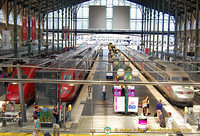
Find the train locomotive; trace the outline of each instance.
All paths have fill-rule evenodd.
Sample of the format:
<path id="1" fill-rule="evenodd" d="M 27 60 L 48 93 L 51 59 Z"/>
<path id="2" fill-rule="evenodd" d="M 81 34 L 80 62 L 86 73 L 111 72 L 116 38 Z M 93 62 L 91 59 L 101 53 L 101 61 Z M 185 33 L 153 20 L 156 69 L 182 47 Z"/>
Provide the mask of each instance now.
<path id="1" fill-rule="evenodd" d="M 166 61 L 167 62 L 157 60 L 156 58 L 152 59 L 150 59 L 145 55 L 140 53 L 136 53 L 137 57 L 133 56 L 131 52 L 137 52 L 132 49 L 125 47 L 125 49 L 123 51 L 127 54 L 129 54 L 129 57 L 134 57 L 134 62 L 138 69 L 140 69 L 150 80 L 154 82 L 161 81 L 166 82 L 164 81 L 171 82 L 189 82 L 187 83 L 193 82 L 190 78 L 189 74 L 184 71 L 184 69 L 176 65 Z M 180 106 L 191 106 L 194 98 L 194 87 L 190 86 L 172 85 L 156 85 L 155 87 L 159 89 L 160 92 L 170 101 L 174 104 Z"/>

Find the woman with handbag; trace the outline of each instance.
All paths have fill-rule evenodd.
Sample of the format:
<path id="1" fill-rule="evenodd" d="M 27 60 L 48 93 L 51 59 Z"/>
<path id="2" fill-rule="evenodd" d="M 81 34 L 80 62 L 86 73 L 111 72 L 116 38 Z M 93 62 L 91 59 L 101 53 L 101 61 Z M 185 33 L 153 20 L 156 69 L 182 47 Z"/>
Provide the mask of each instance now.
<path id="1" fill-rule="evenodd" d="M 142 103 L 143 111 L 143 113 L 146 115 L 144 116 L 148 116 L 149 112 L 149 100 L 148 96 L 146 96 Z"/>

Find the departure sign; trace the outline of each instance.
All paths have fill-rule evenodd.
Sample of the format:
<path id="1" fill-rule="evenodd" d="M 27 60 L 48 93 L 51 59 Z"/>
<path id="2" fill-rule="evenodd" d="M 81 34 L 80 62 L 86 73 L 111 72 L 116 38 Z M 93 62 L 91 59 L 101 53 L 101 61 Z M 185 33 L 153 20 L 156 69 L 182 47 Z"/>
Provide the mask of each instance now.
<path id="1" fill-rule="evenodd" d="M 114 97 L 114 111 L 117 112 L 125 112 L 125 97 L 123 96 L 116 96 L 118 97 Z"/>
<path id="2" fill-rule="evenodd" d="M 139 101 L 138 97 L 128 97 L 128 112 L 138 112 L 138 101 Z"/>

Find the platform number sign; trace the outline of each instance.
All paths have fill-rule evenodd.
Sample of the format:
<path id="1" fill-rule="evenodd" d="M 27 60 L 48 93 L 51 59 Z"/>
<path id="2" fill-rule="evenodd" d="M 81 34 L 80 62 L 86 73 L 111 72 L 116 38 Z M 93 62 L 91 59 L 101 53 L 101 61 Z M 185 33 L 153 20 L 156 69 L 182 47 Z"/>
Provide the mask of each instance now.
<path id="1" fill-rule="evenodd" d="M 110 134 L 111 132 L 111 128 L 109 127 L 105 127 L 104 130 L 105 135 L 106 134 Z"/>

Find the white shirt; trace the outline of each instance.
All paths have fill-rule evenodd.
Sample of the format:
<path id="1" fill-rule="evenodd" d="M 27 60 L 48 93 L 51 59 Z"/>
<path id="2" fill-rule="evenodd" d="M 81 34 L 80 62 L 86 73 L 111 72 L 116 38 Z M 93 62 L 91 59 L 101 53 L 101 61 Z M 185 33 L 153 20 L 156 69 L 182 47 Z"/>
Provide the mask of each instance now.
<path id="1" fill-rule="evenodd" d="M 170 129 L 172 129 L 172 125 L 173 119 L 171 115 L 168 119 L 167 127 Z"/>
<path id="2" fill-rule="evenodd" d="M 104 84 L 102 92 L 106 92 L 105 87 L 105 86 Z"/>

